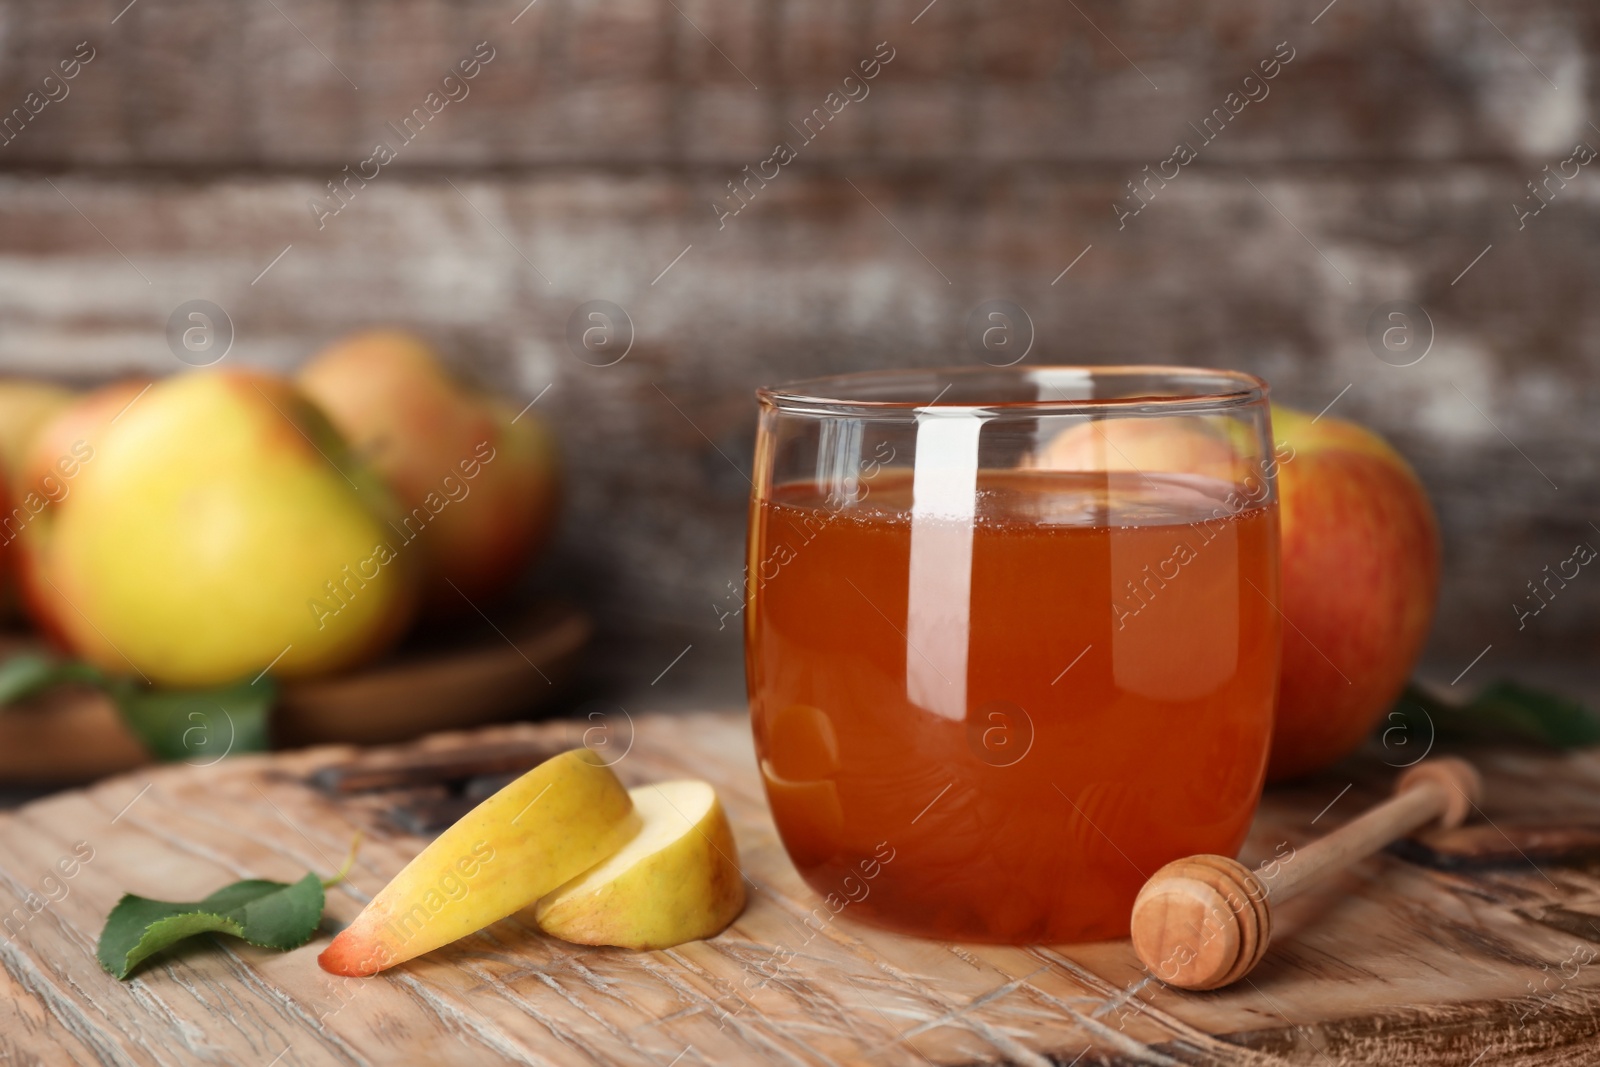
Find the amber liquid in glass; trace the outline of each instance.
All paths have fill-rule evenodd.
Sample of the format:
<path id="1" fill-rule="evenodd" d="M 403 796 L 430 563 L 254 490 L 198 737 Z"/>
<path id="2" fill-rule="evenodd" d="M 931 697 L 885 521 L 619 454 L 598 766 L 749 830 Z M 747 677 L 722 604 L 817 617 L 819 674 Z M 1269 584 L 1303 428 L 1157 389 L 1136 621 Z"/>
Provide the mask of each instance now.
<path id="1" fill-rule="evenodd" d="M 1195 476 L 1021 471 L 979 471 L 974 516 L 915 514 L 906 472 L 884 471 L 848 506 L 809 483 L 778 486 L 755 508 L 748 583 L 747 668 L 757 751 L 769 802 L 787 851 L 830 910 L 924 936 L 1008 943 L 1090 941 L 1127 935 L 1132 901 L 1145 879 L 1169 860 L 1195 853 L 1234 855 L 1246 835 L 1264 775 L 1277 673 L 1276 508 L 1242 501 L 1231 486 Z"/>

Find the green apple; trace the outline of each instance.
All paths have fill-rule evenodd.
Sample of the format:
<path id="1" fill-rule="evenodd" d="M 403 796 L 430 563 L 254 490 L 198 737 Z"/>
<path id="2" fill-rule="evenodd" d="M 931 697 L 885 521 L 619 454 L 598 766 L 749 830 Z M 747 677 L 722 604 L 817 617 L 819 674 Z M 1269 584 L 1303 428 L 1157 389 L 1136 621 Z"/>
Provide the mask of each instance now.
<path id="1" fill-rule="evenodd" d="M 163 380 L 109 422 L 53 513 L 37 577 L 64 605 L 55 616 L 73 650 L 101 667 L 171 686 L 207 686 L 250 677 L 268 667 L 286 679 L 313 676 L 346 668 L 381 651 L 409 624 L 415 596 L 411 565 L 390 521 L 395 508 L 382 482 L 356 462 L 322 414 L 282 378 L 240 371 L 204 371 Z"/>

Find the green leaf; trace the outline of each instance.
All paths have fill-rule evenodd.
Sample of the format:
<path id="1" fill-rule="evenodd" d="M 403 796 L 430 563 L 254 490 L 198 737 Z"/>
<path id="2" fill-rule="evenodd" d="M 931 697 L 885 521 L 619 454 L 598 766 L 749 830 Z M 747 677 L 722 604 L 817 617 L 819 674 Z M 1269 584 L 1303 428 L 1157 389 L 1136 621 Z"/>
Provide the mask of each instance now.
<path id="1" fill-rule="evenodd" d="M 1580 747 L 1600 742 L 1600 717 L 1578 701 L 1511 681 L 1498 681 L 1487 686 L 1479 692 L 1468 706 L 1468 711 L 1485 723 L 1496 723 L 1509 735 L 1563 749 Z"/>
<path id="2" fill-rule="evenodd" d="M 228 686 L 202 690 L 172 690 L 150 689 L 125 681 L 108 687 L 129 726 L 157 759 L 209 765 L 234 752 L 262 751 L 268 747 L 268 716 L 276 697 L 276 685 L 269 675 L 253 683 L 243 681 Z"/>
<path id="3" fill-rule="evenodd" d="M 128 894 L 123 896 L 108 917 L 96 951 L 100 964 L 113 976 L 125 980 L 141 962 L 178 942 L 203 933 L 226 933 L 262 947 L 285 950 L 299 947 L 311 939 L 320 923 L 325 902 L 322 880 L 314 873 L 292 884 L 263 880 L 245 880 L 223 887 L 199 902 L 189 903 L 159 901 Z"/>
<path id="4" fill-rule="evenodd" d="M 221 932 L 243 937 L 243 927 L 224 916 L 193 910 L 192 906 L 173 904 L 127 895 L 119 903 L 109 918 L 97 950 L 97 956 L 103 968 L 119 979 L 126 979 L 137 966 L 152 955 L 184 939 L 208 932 Z"/>
<path id="5" fill-rule="evenodd" d="M 1479 742 L 1524 742 L 1557 749 L 1569 749 L 1600 743 L 1600 716 L 1579 701 L 1516 682 L 1504 680 L 1489 684 L 1463 705 L 1446 702 L 1413 684 L 1408 685 L 1384 722 L 1384 738 L 1386 746 L 1393 736 Z"/>
<path id="6" fill-rule="evenodd" d="M 39 653 L 20 653 L 0 663 L 0 708 L 57 685 L 74 682 L 95 685 L 111 696 L 129 727 L 156 759 L 208 765 L 233 752 L 264 751 L 268 746 L 268 717 L 277 695 L 277 683 L 269 676 L 206 690 L 166 690 L 149 688 L 127 679 L 110 677 L 92 665 L 79 661 L 63 661 Z"/>
<path id="7" fill-rule="evenodd" d="M 19 653 L 0 663 L 0 707 L 18 702 L 56 685 L 72 682 L 81 682 L 99 685 L 105 683 L 105 676 L 96 668 L 86 663 L 60 660 L 37 653 Z"/>

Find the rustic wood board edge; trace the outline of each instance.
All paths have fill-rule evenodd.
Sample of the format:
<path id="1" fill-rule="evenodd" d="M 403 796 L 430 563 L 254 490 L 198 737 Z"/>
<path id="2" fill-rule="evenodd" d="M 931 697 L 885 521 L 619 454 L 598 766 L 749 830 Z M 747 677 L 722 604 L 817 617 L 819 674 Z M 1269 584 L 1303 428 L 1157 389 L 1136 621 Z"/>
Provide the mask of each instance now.
<path id="1" fill-rule="evenodd" d="M 361 998 L 328 1018 L 313 946 L 280 956 L 232 947 L 180 953 L 124 986 L 92 966 L 93 935 L 121 889 L 177 897 L 237 876 L 290 877 L 335 863 L 355 826 L 372 827 L 382 793 L 336 801 L 306 781 L 311 769 L 355 756 L 349 745 L 243 757 L 215 768 L 161 767 L 122 776 L 0 816 L 0 886 L 20 897 L 88 819 L 117 829 L 94 837 L 100 852 L 61 900 L 0 946 L 0 1044 L 18 1061 L 172 1063 L 165 1041 L 191 1062 L 271 1062 L 279 1034 L 297 1035 L 284 1063 L 417 1062 L 666 1062 L 693 1045 L 684 1063 L 773 1059 L 801 1063 L 908 1063 L 1141 1063 L 1381 1063 L 1407 1067 L 1468 1063 L 1481 1052 L 1498 1062 L 1583 1063 L 1600 1009 L 1599 967 L 1585 967 L 1548 1002 L 1529 1001 L 1520 986 L 1574 943 L 1574 935 L 1520 915 L 1562 900 L 1575 915 L 1600 902 L 1600 883 L 1584 872 L 1551 871 L 1553 890 L 1518 872 L 1475 875 L 1419 870 L 1389 856 L 1371 861 L 1314 908 L 1323 909 L 1248 986 L 1200 996 L 1146 987 L 1135 1012 L 1125 1010 L 1141 983 L 1125 942 L 1019 950 L 899 939 L 841 917 L 812 942 L 787 941 L 816 900 L 784 859 L 763 804 L 742 713 L 637 717 L 635 750 L 618 768 L 632 782 L 688 773 L 712 778 L 724 794 L 748 869 L 759 881 L 750 910 L 721 938 L 657 954 L 581 949 L 539 939 L 517 918 L 362 988 Z M 1596 798 L 1592 760 L 1515 758 L 1485 768 L 1502 789 Z M 378 828 L 350 885 L 330 893 L 331 926 L 343 921 L 416 849 L 416 837 Z M 587 722 L 507 725 L 428 738 L 403 748 L 424 751 L 513 739 L 579 744 Z M 1269 796 L 1254 847 L 1268 852 L 1279 835 L 1302 835 L 1326 800 L 1313 787 Z M 786 944 L 801 949 L 776 981 L 748 989 L 749 977 Z M 1368 930 L 1395 944 L 1393 956 L 1338 939 Z M 1416 995 L 1448 977 L 1457 968 L 1459 997 Z M 217 1022 L 218 997 L 231 1003 L 228 1023 Z M 1393 898 L 1413 909 L 1384 917 Z"/>

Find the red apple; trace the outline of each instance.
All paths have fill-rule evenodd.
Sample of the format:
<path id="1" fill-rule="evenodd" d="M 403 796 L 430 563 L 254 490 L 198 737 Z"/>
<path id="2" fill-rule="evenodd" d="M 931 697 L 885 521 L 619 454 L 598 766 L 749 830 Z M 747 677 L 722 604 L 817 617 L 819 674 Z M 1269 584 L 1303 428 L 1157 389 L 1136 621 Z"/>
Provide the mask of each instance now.
<path id="1" fill-rule="evenodd" d="M 1276 439 L 1293 450 L 1278 470 L 1281 522 L 1281 609 L 1284 616 L 1281 679 L 1268 777 L 1273 782 L 1317 771 L 1355 750 L 1398 696 L 1418 658 L 1432 622 L 1440 581 L 1440 545 L 1436 520 L 1426 492 L 1410 466 L 1379 436 L 1355 424 L 1328 417 L 1316 418 L 1274 404 L 1271 418 Z"/>
<path id="2" fill-rule="evenodd" d="M 322 352 L 300 371 L 298 382 L 362 456 L 383 476 L 401 503 L 402 551 L 419 553 L 425 568 L 425 605 L 438 615 L 473 611 L 467 602 L 504 594 L 522 573 L 550 533 L 556 507 L 557 475 L 553 437 L 538 417 L 453 379 L 427 342 L 399 330 L 371 330 L 347 337 Z"/>
<path id="3" fill-rule="evenodd" d="M 1236 482 L 1249 473 L 1247 465 L 1222 427 L 1212 425 L 1205 418 L 1181 416 L 1111 418 L 1080 422 L 1056 434 L 1032 461 L 1034 466 L 1053 470 L 1157 473 L 1167 472 L 1202 476 Z"/>
<path id="4" fill-rule="evenodd" d="M 6 486 L 13 488 L 19 484 L 21 462 L 28 447 L 40 428 L 73 400 L 75 394 L 61 386 L 29 379 L 9 378 L 0 380 L 0 466 Z M 21 604 L 13 579 L 16 562 L 15 542 L 28 514 L 12 510 L 19 504 L 11 491 L 0 492 L 0 572 L 0 618 L 9 621 L 20 614 Z"/>

